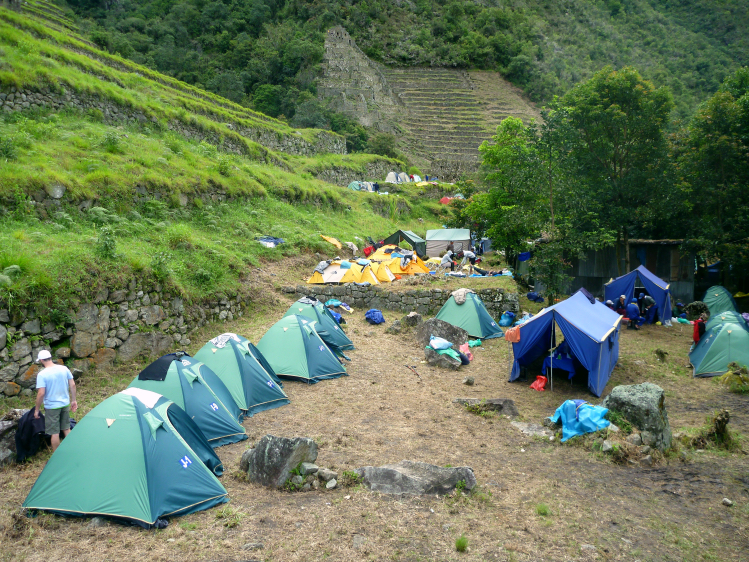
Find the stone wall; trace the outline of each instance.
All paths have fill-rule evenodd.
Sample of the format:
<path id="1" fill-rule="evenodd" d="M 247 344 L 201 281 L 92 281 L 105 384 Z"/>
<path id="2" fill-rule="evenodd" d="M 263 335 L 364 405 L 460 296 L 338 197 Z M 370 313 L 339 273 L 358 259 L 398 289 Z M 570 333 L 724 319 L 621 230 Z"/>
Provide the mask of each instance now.
<path id="1" fill-rule="evenodd" d="M 40 365 L 34 363 L 40 349 L 52 350 L 53 358 L 63 361 L 77 377 L 93 368 L 108 368 L 116 361 L 127 363 L 141 356 L 154 357 L 174 349 L 182 349 L 191 344 L 190 334 L 207 323 L 229 321 L 242 316 L 250 298 L 237 295 L 217 295 L 211 300 L 195 304 L 187 304 L 178 296 L 156 284 L 133 279 L 126 287 L 114 290 L 104 289 L 98 291 L 92 302 L 83 304 L 77 309 L 67 311 L 69 321 L 57 325 L 51 322 L 42 322 L 34 308 L 10 310 L 0 308 L 0 396 L 32 395 Z"/>
<path id="2" fill-rule="evenodd" d="M 391 310 L 405 313 L 415 311 L 421 314 L 436 314 L 451 295 L 451 291 L 439 289 L 423 289 L 398 292 L 386 290 L 379 286 L 361 287 L 350 283 L 342 285 L 323 285 L 309 284 L 283 288 L 285 293 L 295 295 L 297 299 L 306 296 L 312 296 L 324 302 L 332 298 L 336 298 L 356 308 L 363 309 L 374 308 L 384 310 Z M 502 287 L 495 289 L 480 289 L 476 290 L 490 314 L 496 319 L 505 311 L 519 312 L 518 294 L 505 291 Z"/>
<path id="3" fill-rule="evenodd" d="M 158 120 L 155 116 L 148 116 L 140 110 L 119 105 L 113 101 L 105 98 L 68 89 L 61 93 L 45 88 L 39 91 L 12 88 L 0 90 L 0 108 L 4 111 L 17 111 L 45 106 L 60 110 L 67 108 L 84 111 L 92 109 L 101 111 L 105 121 L 111 123 L 143 123 Z M 332 133 L 320 131 L 315 142 L 311 143 L 304 139 L 300 133 L 288 134 L 261 127 L 248 127 L 238 123 L 227 122 L 228 116 L 210 114 L 206 117 L 216 120 L 241 136 L 266 148 L 296 155 L 311 155 L 329 153 L 346 154 L 345 139 Z M 213 131 L 204 130 L 197 126 L 173 119 L 168 124 L 169 128 L 180 133 L 187 138 L 222 146 L 224 150 L 238 154 L 250 154 L 247 146 L 240 141 Z M 253 156 L 268 158 L 268 152 Z"/>
<path id="4" fill-rule="evenodd" d="M 382 182 L 390 171 L 396 170 L 400 170 L 401 165 L 396 165 L 387 161 L 379 161 L 366 164 L 363 173 L 358 172 L 349 168 L 341 167 L 337 167 L 327 168 L 318 172 L 314 173 L 315 178 L 341 186 L 347 186 L 353 181 L 365 181 L 365 180 Z M 382 184 L 382 190 L 387 192 L 387 184 Z"/>

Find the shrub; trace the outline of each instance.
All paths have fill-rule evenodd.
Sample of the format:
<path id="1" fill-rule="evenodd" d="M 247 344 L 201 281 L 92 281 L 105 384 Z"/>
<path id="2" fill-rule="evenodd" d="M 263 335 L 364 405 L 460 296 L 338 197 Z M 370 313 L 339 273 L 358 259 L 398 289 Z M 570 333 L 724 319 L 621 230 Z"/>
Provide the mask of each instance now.
<path id="1" fill-rule="evenodd" d="M 158 252 L 153 255 L 150 265 L 150 268 L 153 274 L 158 280 L 163 281 L 169 278 L 171 272 L 168 267 L 168 263 L 170 259 L 169 253 L 163 252 Z"/>
<path id="2" fill-rule="evenodd" d="M 179 247 L 187 249 L 191 249 L 193 239 L 191 230 L 189 226 L 183 223 L 180 223 L 169 226 L 166 233 L 166 239 L 170 248 L 175 249 Z"/>
<path id="3" fill-rule="evenodd" d="M 539 503 L 538 505 L 537 503 L 535 510 L 537 515 L 545 517 L 550 515 L 551 514 L 551 510 L 550 509 L 547 505 L 543 503 Z"/>
<path id="4" fill-rule="evenodd" d="M 104 225 L 99 232 L 96 245 L 96 253 L 103 258 L 111 259 L 117 257 L 116 246 L 116 241 L 113 228 Z"/>
<path id="5" fill-rule="evenodd" d="M 16 147 L 13 140 L 9 137 L 2 137 L 0 140 L 0 159 L 11 160 L 15 160 L 17 157 L 17 152 Z"/>
<path id="6" fill-rule="evenodd" d="M 232 164 L 229 156 L 221 154 L 217 160 L 216 169 L 218 172 L 220 174 L 227 177 L 230 175 Z"/>
<path id="7" fill-rule="evenodd" d="M 467 548 L 468 544 L 468 540 L 466 536 L 463 534 L 458 538 L 456 539 L 455 544 L 456 550 L 459 552 L 465 552 Z"/>

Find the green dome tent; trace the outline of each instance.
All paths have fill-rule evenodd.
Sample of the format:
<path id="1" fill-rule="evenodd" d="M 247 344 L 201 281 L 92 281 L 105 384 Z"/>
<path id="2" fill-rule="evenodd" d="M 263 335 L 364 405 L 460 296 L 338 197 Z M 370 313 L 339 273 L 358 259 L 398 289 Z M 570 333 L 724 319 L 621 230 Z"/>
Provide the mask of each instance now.
<path id="1" fill-rule="evenodd" d="M 746 324 L 731 323 L 727 322 L 715 325 L 710 331 L 706 331 L 689 355 L 690 362 L 693 367 L 693 377 L 704 377 L 720 375 L 727 371 L 729 363 L 736 362 L 742 365 L 749 365 L 749 332 L 746 328 Z"/>
<path id="2" fill-rule="evenodd" d="M 346 374 L 345 369 L 316 332 L 315 326 L 316 322 L 303 316 L 295 315 L 290 315 L 284 317 L 271 327 L 258 343 L 258 347 L 271 365 L 279 377 L 305 381 L 312 384 L 324 379 L 336 378 Z"/>
<path id="3" fill-rule="evenodd" d="M 290 403 L 276 374 L 259 351 L 244 337 L 231 333 L 225 333 L 209 341 L 195 354 L 194 358 L 208 366 L 225 384 L 239 408 L 251 416 L 257 413 L 285 405 Z"/>
<path id="4" fill-rule="evenodd" d="M 471 336 L 484 339 L 504 336 L 503 332 L 488 312 L 480 298 L 474 293 L 466 291 L 464 304 L 458 304 L 452 295 L 439 311 L 436 318 L 463 329 Z"/>
<path id="5" fill-rule="evenodd" d="M 711 316 L 705 326 L 705 331 L 708 332 L 717 325 L 727 323 L 734 323 L 748 328 L 745 320 L 738 312 L 730 311 L 725 311 Z"/>
<path id="6" fill-rule="evenodd" d="M 708 307 L 711 316 L 726 311 L 731 311 L 738 312 L 738 308 L 734 299 L 730 292 L 725 287 L 719 286 L 713 286 L 708 289 L 703 300 Z"/>
<path id="7" fill-rule="evenodd" d="M 128 521 L 147 527 L 153 526 L 160 518 L 191 513 L 228 501 L 226 491 L 212 472 L 199 458 L 209 453 L 217 458 L 197 427 L 179 407 L 156 393 L 132 388 L 107 398 L 82 419 L 51 457 L 23 503 L 23 508 L 76 516 L 102 516 Z"/>
<path id="8" fill-rule="evenodd" d="M 354 345 L 330 313 L 329 309 L 320 301 L 311 297 L 303 297 L 291 305 L 285 316 L 296 315 L 304 316 L 317 322 L 315 329 L 323 340 L 328 344 L 336 347 L 342 350 L 350 350 L 354 349 Z"/>
<path id="9" fill-rule="evenodd" d="M 238 421 L 242 414 L 225 385 L 211 369 L 187 355 L 172 353 L 159 358 L 148 366 L 130 383 L 129 388 L 139 388 L 156 392 L 180 406 L 197 424 L 210 444 L 215 447 L 247 439 L 246 432 Z"/>

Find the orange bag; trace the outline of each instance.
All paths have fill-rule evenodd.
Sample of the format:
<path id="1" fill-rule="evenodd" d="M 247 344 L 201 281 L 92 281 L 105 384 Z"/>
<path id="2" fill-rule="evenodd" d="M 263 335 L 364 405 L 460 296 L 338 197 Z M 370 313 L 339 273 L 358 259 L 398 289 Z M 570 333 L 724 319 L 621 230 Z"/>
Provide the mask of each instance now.
<path id="1" fill-rule="evenodd" d="M 539 374 L 536 379 L 529 387 L 533 389 L 539 391 L 545 391 L 545 386 L 547 382 L 548 378 Z"/>

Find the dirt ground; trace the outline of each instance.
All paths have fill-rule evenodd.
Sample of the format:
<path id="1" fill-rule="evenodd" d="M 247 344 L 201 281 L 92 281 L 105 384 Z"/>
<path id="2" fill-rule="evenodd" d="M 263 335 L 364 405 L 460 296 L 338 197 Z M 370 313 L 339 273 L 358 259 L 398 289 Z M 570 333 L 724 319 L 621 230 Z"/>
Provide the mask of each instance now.
<path id="1" fill-rule="evenodd" d="M 363 309 L 346 316 L 348 333 L 356 345 L 346 377 L 310 385 L 292 382 L 284 384 L 292 404 L 256 415 L 244 423 L 251 440 L 217 449 L 226 469 L 221 480 L 232 498 L 228 506 L 172 519 L 167 529 L 158 531 L 112 524 L 90 529 L 88 520 L 44 516 L 31 520 L 14 517 L 49 455 L 42 453 L 27 464 L 0 469 L 0 560 L 58 561 L 140 560 L 177 561 L 439 560 L 524 561 L 548 560 L 733 561 L 749 560 L 749 462 L 745 453 L 688 450 L 686 460 L 674 453 L 650 468 L 617 465 L 588 447 L 523 436 L 504 416 L 480 417 L 453 403 L 455 397 L 512 398 L 523 420 L 539 423 L 567 398 L 582 398 L 598 404 L 583 382 L 555 380 L 554 391 L 536 392 L 525 383 L 507 383 L 510 351 L 504 340 L 490 340 L 474 350 L 474 362 L 456 373 L 422 365 L 423 351 L 410 335 L 386 335 L 385 325 L 371 326 L 363 321 Z M 300 494 L 274 491 L 247 483 L 237 470 L 243 449 L 267 434 L 312 437 L 319 445 L 318 464 L 340 471 L 407 460 L 473 468 L 480 486 L 474 494 L 457 497 L 391 497 L 356 487 Z M 730 394 L 713 379 L 693 379 L 687 366 L 690 326 L 652 327 L 637 332 L 622 330 L 620 361 L 604 393 L 617 385 L 650 381 L 663 387 L 672 430 L 700 427 L 718 407 L 731 410 L 731 429 L 749 435 L 748 395 Z M 268 299 L 264 310 L 224 328 L 257 340 L 292 302 L 279 295 Z M 91 404 L 124 386 L 143 365 L 129 365 L 107 376 L 108 383 L 82 379 L 79 391 Z M 206 331 L 193 337 L 192 353 L 216 333 Z M 468 541 L 467 552 L 456 552 L 455 540 L 464 534 Z M 657 361 L 655 348 L 669 352 L 664 362 Z M 475 387 L 461 384 L 466 375 L 475 377 Z M 402 315 L 384 311 L 388 324 Z M 243 550 L 248 543 L 262 543 L 262 549 Z M 724 496 L 735 502 L 732 508 L 721 505 Z M 81 467 L 81 486 L 85 486 L 85 467 Z M 405 365 L 416 366 L 420 380 Z"/>

